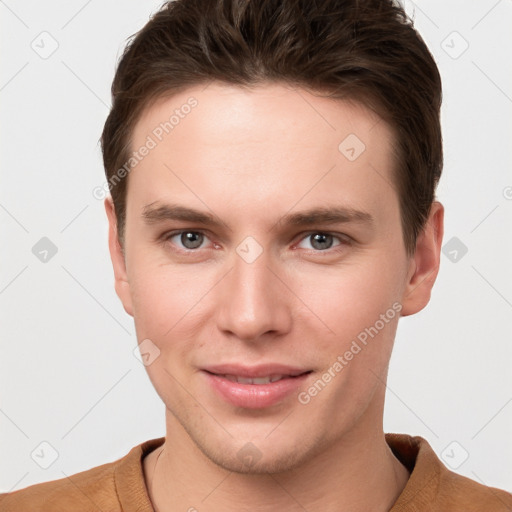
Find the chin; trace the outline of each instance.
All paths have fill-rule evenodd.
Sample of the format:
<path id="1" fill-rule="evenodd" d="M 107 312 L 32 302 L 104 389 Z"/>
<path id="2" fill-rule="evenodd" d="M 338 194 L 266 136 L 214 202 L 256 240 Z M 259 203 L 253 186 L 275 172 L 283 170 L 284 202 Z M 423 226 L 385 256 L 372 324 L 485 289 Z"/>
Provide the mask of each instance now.
<path id="1" fill-rule="evenodd" d="M 302 456 L 296 453 L 284 454 L 280 456 L 275 454 L 270 458 L 262 458 L 256 461 L 244 460 L 240 460 L 236 453 L 234 457 L 228 458 L 224 455 L 217 457 L 209 457 L 213 462 L 227 471 L 245 475 L 261 475 L 276 474 L 291 471 L 300 465 L 302 460 Z"/>

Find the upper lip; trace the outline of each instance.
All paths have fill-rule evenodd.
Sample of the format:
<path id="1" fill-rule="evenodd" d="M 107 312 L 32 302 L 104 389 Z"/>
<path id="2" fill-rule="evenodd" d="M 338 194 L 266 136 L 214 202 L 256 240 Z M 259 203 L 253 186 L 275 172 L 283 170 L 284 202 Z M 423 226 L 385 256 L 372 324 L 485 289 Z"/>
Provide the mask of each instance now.
<path id="1" fill-rule="evenodd" d="M 230 375 L 251 378 L 265 377 L 271 375 L 283 375 L 296 376 L 310 371 L 312 370 L 287 365 L 272 363 L 267 363 L 253 366 L 249 366 L 237 364 L 223 364 L 210 366 L 203 368 L 204 371 L 220 375 Z"/>

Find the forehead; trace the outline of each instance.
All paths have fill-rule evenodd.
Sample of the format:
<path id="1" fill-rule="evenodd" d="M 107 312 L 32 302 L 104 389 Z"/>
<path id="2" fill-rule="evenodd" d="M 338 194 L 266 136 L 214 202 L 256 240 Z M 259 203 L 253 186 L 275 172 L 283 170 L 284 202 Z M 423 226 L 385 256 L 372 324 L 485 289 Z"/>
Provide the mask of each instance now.
<path id="1" fill-rule="evenodd" d="M 194 86 L 169 97 L 160 99 L 144 111 L 133 132 L 131 150 L 137 151 L 145 145 L 151 147 L 130 174 L 128 192 L 139 210 L 149 203 L 184 194 L 198 206 L 202 206 L 198 196 L 200 191 L 204 203 L 221 198 L 226 205 L 236 201 L 228 195 L 236 194 L 263 210 L 271 206 L 289 209 L 300 200 L 305 208 L 309 203 L 337 201 L 351 207 L 363 209 L 390 209 L 385 203 L 398 201 L 392 177 L 394 163 L 392 130 L 384 121 L 360 103 L 332 99 L 281 84 L 269 84 L 247 89 L 214 82 L 207 86 Z"/>
<path id="2" fill-rule="evenodd" d="M 215 82 L 205 85 L 197 85 L 157 99 L 142 113 L 135 127 L 132 140 L 136 142 L 151 132 L 157 140 L 172 133 L 174 139 L 178 139 L 185 125 L 194 130 L 195 137 L 213 140 L 221 127 L 224 135 L 228 129 L 236 133 L 237 139 L 233 144 L 239 143 L 242 138 L 250 138 L 254 142 L 283 143 L 291 138 L 303 137 L 299 142 L 304 145 L 309 140 L 314 141 L 315 128 L 324 134 L 331 130 L 335 142 L 347 129 L 371 142 L 372 146 L 391 137 L 390 127 L 374 112 L 358 101 L 347 99 L 343 100 L 332 98 L 281 83 L 270 83 L 249 88 Z M 280 134 L 277 140 L 269 137 L 272 132 Z M 371 133 L 378 124 L 379 129 Z"/>

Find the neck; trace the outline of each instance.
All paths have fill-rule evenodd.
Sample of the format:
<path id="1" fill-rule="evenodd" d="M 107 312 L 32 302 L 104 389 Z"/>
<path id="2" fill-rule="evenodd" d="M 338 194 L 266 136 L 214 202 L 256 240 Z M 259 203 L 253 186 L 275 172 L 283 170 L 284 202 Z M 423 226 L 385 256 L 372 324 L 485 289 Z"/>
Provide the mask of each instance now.
<path id="1" fill-rule="evenodd" d="M 361 512 L 365 511 L 386 512 L 390 510 L 405 486 L 409 477 L 409 472 L 392 453 L 382 431 L 370 436 L 361 436 L 352 431 L 312 459 L 308 464 L 287 472 L 268 474 L 245 474 L 230 472 L 216 465 L 201 452 L 181 428 L 178 423 L 166 436 L 164 444 L 144 458 L 144 471 L 150 499 L 156 512 L 194 511 L 204 509 L 205 504 L 211 512 L 253 510 L 273 512 L 281 507 L 288 511 L 331 512 Z"/>

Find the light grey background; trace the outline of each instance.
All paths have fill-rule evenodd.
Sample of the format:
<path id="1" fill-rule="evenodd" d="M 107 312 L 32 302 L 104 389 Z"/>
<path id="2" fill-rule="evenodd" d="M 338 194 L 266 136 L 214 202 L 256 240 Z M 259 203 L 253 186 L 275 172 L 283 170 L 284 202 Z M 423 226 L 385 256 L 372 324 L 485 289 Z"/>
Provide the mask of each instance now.
<path id="1" fill-rule="evenodd" d="M 105 183 L 98 140 L 110 105 L 110 87 L 116 63 L 127 37 L 141 28 L 161 2 L 79 0 L 35 2 L 0 1 L 2 57 L 0 82 L 1 154 L 0 219 L 2 247 L 0 254 L 0 491 L 12 491 L 39 482 L 61 478 L 122 457 L 137 443 L 165 435 L 164 408 L 133 351 L 137 344 L 133 324 L 115 294 L 107 241 L 107 221 L 102 201 L 93 197 L 93 189 Z M 402 432 L 425 437 L 449 467 L 475 480 L 512 491 L 512 272 L 512 201 L 511 148 L 512 78 L 510 57 L 512 46 L 512 0 L 425 0 L 404 3 L 434 55 L 443 77 L 444 103 L 442 112 L 445 164 L 437 198 L 445 205 L 445 249 L 430 305 L 417 315 L 401 319 L 390 369 L 384 424 L 386 432 Z M 42 263 L 31 250 L 42 237 L 48 237 L 59 251 Z M 56 450 L 58 457 L 46 470 L 40 467 L 51 463 Z"/>

